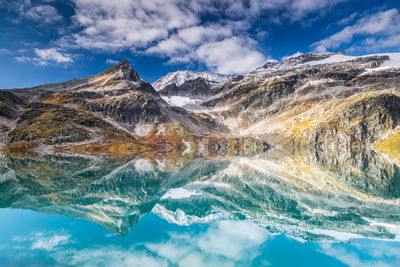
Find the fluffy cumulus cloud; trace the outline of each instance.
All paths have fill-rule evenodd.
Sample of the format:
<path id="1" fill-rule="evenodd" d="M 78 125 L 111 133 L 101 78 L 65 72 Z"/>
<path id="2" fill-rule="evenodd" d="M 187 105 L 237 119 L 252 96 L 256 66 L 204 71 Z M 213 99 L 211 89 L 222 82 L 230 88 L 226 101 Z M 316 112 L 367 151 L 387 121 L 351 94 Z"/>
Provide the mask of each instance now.
<path id="1" fill-rule="evenodd" d="M 107 59 L 106 62 L 106 64 L 114 65 L 120 62 L 117 60 L 111 59 Z"/>
<path id="2" fill-rule="evenodd" d="M 42 24 L 52 24 L 61 21 L 63 18 L 54 6 L 50 5 L 53 1 L 44 0 L 40 1 L 22 0 L 16 0 L 14 1 L 9 1 L 7 4 L 8 9 L 16 14 L 14 21 L 18 23 L 25 19 L 33 21 Z"/>
<path id="3" fill-rule="evenodd" d="M 170 64 L 194 63 L 206 67 L 212 71 L 219 72 L 226 74 L 245 73 L 253 69 L 266 61 L 265 50 L 257 39 L 268 35 L 268 28 L 259 29 L 260 19 L 270 21 L 270 23 L 299 22 L 306 21 L 308 16 L 320 17 L 338 3 L 351 0 L 222 0 L 218 1 L 210 0 L 120 0 L 116 1 L 102 0 L 70 0 L 75 13 L 65 21 L 71 21 L 70 25 L 59 29 L 60 35 L 51 45 L 59 48 L 55 51 L 62 49 L 66 50 L 83 49 L 101 53 L 115 53 L 130 51 L 135 55 L 156 55 L 163 58 Z M 48 1 L 38 0 L 16 0 L 12 7 L 23 18 L 48 24 L 63 20 L 54 5 Z M 30 60 L 40 65 L 44 65 L 51 61 L 55 63 L 65 63 L 69 56 L 61 54 L 57 60 L 46 60 L 40 61 L 40 55 Z M 25 57 L 19 57 L 20 61 L 29 59 Z"/>
<path id="4" fill-rule="evenodd" d="M 24 62 L 32 62 L 37 65 L 41 65 L 41 66 L 53 64 L 68 63 L 72 63 L 73 59 L 71 55 L 69 54 L 63 53 L 57 50 L 57 48 L 41 49 L 34 48 L 34 55 L 32 56 L 20 56 L 16 58 L 17 61 Z"/>
<path id="5" fill-rule="evenodd" d="M 201 17 L 206 15 L 221 16 L 221 7 L 229 7 L 229 1 L 222 1 L 218 4 L 203 0 L 184 1 L 180 0 L 165 1 L 157 0 L 149 1 L 145 0 L 135 1 L 119 1 L 117 6 L 114 2 L 99 0 L 89 1 L 83 0 L 75 0 L 76 15 L 72 18 L 83 30 L 67 36 L 60 40 L 59 44 L 64 47 L 76 47 L 99 51 L 116 52 L 130 49 L 133 53 L 140 53 L 165 57 L 170 64 L 180 63 L 197 62 L 204 65 L 214 71 L 225 73 L 244 73 L 263 63 L 265 59 L 255 41 L 248 36 L 242 36 L 249 27 L 246 22 L 240 20 L 235 22 L 236 14 L 242 14 L 244 7 L 239 5 L 232 17 L 226 16 L 218 23 L 202 24 Z"/>
<path id="6" fill-rule="evenodd" d="M 360 49 L 367 50 L 375 50 L 398 47 L 400 44 L 400 15 L 398 9 L 394 8 L 389 10 L 379 12 L 365 16 L 359 19 L 352 25 L 346 27 L 340 31 L 312 45 L 319 51 L 338 48 L 342 45 L 352 42 L 355 37 L 359 37 L 363 41 L 358 42 L 351 47 L 350 50 L 355 50 Z M 350 15 L 350 19 L 353 19 Z"/>
<path id="7" fill-rule="evenodd" d="M 399 248 L 393 243 L 394 246 L 388 245 L 391 243 L 385 243 L 381 241 L 377 241 L 373 242 L 369 241 L 358 240 L 356 241 L 353 249 L 345 247 L 341 244 L 334 244 L 324 243 L 319 246 L 321 247 L 320 252 L 321 252 L 336 259 L 347 266 L 356 267 L 367 267 L 380 266 L 382 267 L 399 266 L 400 260 Z M 360 257 L 360 253 L 368 256 L 366 257 Z"/>
<path id="8" fill-rule="evenodd" d="M 105 0 L 74 0 L 75 15 L 71 18 L 79 30 L 64 36 L 56 43 L 60 46 L 66 48 L 83 48 L 100 52 L 116 52 L 128 50 L 135 54 L 156 55 L 166 58 L 169 64 L 184 63 L 198 63 L 205 66 L 211 70 L 227 74 L 248 72 L 263 63 L 266 59 L 261 46 L 249 32 L 254 26 L 254 22 L 261 16 L 265 15 L 269 10 L 279 12 L 287 20 L 300 20 L 312 12 L 317 13 L 345 0 L 323 0 L 318 2 L 306 0 L 269 0 L 265 1 L 257 0 L 244 1 L 223 0 L 219 1 L 205 0 L 140 0 L 136 1 L 122 0 L 117 2 Z"/>
<path id="9" fill-rule="evenodd" d="M 74 15 L 73 20 L 84 30 L 66 37 L 64 40 L 80 47 L 104 51 L 118 51 L 124 49 L 134 49 L 146 47 L 151 43 L 168 37 L 170 31 L 178 28 L 187 27 L 198 22 L 198 19 L 187 7 L 178 5 L 178 1 L 149 0 L 141 0 L 135 1 L 123 0 L 118 2 L 103 0 L 74 0 L 76 14 Z"/>
<path id="10" fill-rule="evenodd" d="M 70 235 L 60 235 L 56 234 L 49 236 L 44 236 L 43 234 L 39 234 L 41 235 L 36 236 L 36 240 L 32 243 L 31 249 L 38 249 L 50 251 L 54 250 L 57 246 L 63 245 L 68 243 L 70 238 Z"/>
<path id="11" fill-rule="evenodd" d="M 11 239 L 15 242 L 22 243 L 26 242 L 31 243 L 30 247 L 32 250 L 36 250 L 36 249 L 40 250 L 53 251 L 57 250 L 60 246 L 68 244 L 71 242 L 70 237 L 71 239 L 71 235 L 63 233 L 50 233 L 36 232 L 38 233 L 33 233 L 27 236 L 21 237 L 23 236 L 16 236 Z"/>
<path id="12" fill-rule="evenodd" d="M 199 47 L 196 51 L 196 56 L 199 60 L 203 60 L 206 65 L 210 69 L 223 74 L 238 73 L 245 73 L 262 64 L 266 60 L 263 54 L 255 48 L 254 40 L 244 38 L 232 37 L 221 41 L 219 41 L 205 44 Z"/>
<path id="13" fill-rule="evenodd" d="M 61 20 L 62 18 L 58 13 L 58 12 L 53 6 L 47 5 L 39 5 L 41 6 L 36 6 L 32 7 L 26 12 L 25 17 L 26 17 L 35 21 L 49 23 L 53 23 Z"/>

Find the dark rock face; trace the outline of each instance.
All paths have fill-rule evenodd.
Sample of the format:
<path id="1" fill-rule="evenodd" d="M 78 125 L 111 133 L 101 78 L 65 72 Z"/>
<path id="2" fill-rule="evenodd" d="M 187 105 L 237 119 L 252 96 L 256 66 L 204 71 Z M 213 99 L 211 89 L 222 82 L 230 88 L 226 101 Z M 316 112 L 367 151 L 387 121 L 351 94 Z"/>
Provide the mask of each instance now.
<path id="1" fill-rule="evenodd" d="M 169 119 L 162 111 L 158 103 L 152 98 L 145 94 L 138 92 L 129 94 L 117 99 L 104 99 L 97 101 L 88 101 L 83 98 L 79 98 L 73 99 L 72 103 L 80 108 L 88 111 L 101 113 L 105 116 L 113 118 L 117 121 L 127 123 L 134 125 L 139 122 L 154 123 L 161 123 L 169 121 Z"/>
<path id="2" fill-rule="evenodd" d="M 10 130 L 9 127 L 8 127 L 5 125 L 1 123 L 0 124 L 0 133 L 5 133 L 9 131 Z"/>
<path id="3" fill-rule="evenodd" d="M 19 116 L 18 115 L 19 106 L 21 106 L 25 105 L 25 102 L 20 98 L 14 94 L 10 92 L 2 90 L 0 90 L 0 116 L 2 116 L 8 119 L 14 119 Z"/>
<path id="4" fill-rule="evenodd" d="M 329 122 L 312 129 L 303 131 L 310 140 L 314 140 L 315 145 L 319 148 L 325 151 L 333 150 L 340 151 L 345 151 L 349 149 L 364 149 L 373 143 L 387 131 L 395 128 L 399 125 L 400 119 L 400 97 L 390 94 L 382 94 L 375 97 L 362 100 L 347 108 L 341 113 L 332 118 Z"/>

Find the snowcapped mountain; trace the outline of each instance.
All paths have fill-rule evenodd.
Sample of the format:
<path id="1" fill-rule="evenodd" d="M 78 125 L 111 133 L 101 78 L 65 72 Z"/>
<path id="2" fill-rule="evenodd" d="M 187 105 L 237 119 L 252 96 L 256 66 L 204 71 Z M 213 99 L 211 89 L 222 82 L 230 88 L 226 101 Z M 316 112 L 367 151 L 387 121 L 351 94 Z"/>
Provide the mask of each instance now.
<path id="1" fill-rule="evenodd" d="M 335 52 L 329 52 L 309 54 L 304 54 L 287 58 L 281 62 L 269 62 L 251 72 L 250 74 L 256 74 L 261 75 L 278 71 L 287 71 L 292 70 L 298 68 L 302 68 L 321 65 L 326 64 L 334 64 L 343 62 L 354 61 L 352 60 L 359 61 L 368 60 L 368 58 L 377 57 L 382 57 L 382 62 L 380 67 L 387 67 L 387 68 L 400 66 L 400 53 L 375 54 L 360 56 L 353 56 L 345 53 L 341 51 Z M 380 69 L 375 70 L 382 70 L 382 68 L 378 68 Z"/>
<path id="2" fill-rule="evenodd" d="M 230 77 L 229 75 L 225 75 L 213 73 L 205 72 L 196 72 L 188 70 L 180 70 L 180 71 L 168 73 L 168 74 L 162 77 L 152 84 L 154 88 L 158 91 L 160 91 L 164 88 L 169 85 L 174 84 L 178 87 L 189 81 L 194 80 L 201 78 L 208 84 L 212 86 L 218 83 L 223 82 L 229 79 Z"/>
<path id="3" fill-rule="evenodd" d="M 202 98 L 208 96 L 213 95 L 219 92 L 218 90 L 215 90 L 215 86 L 230 79 L 231 76 L 211 73 L 205 72 L 183 71 L 176 71 L 178 72 L 169 73 L 165 76 L 162 77 L 153 83 L 153 87 L 162 95 L 169 96 L 183 96 L 196 98 Z"/>
<path id="4" fill-rule="evenodd" d="M 39 151 L 59 149 L 67 149 L 89 154 L 114 151 L 120 153 L 127 148 L 132 154 L 149 149 L 154 145 L 154 139 L 149 143 L 142 139 L 142 135 L 153 134 L 159 139 L 168 139 L 171 134 L 176 142 L 183 142 L 176 137 L 183 135 L 226 132 L 226 128 L 206 114 L 196 113 L 170 105 L 161 98 L 159 94 L 150 84 L 143 80 L 127 61 L 123 61 L 99 74 L 86 78 L 73 80 L 61 83 L 44 85 L 31 88 L 4 90 L 0 90 L 0 103 L 2 108 L 0 115 L 0 129 L 6 136 L 0 140 L 1 144 L 8 151 L 35 149 Z M 157 127 L 164 128 L 159 132 Z M 112 148 L 114 145 L 120 149 Z"/>

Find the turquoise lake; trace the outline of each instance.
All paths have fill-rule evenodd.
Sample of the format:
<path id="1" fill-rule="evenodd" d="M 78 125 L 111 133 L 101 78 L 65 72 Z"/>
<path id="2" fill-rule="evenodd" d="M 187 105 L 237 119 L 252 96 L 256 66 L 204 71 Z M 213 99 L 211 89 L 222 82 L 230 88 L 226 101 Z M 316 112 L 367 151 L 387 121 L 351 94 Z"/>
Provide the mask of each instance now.
<path id="1" fill-rule="evenodd" d="M 65 156 L 40 156 L 27 158 L 2 156 L 0 162 L 0 266 L 378 266 L 400 266 L 400 237 L 399 170 L 397 165 L 371 152 L 346 163 L 328 160 L 328 155 L 302 157 L 274 152 L 250 157 L 178 158 L 163 157 L 109 158 Z"/>

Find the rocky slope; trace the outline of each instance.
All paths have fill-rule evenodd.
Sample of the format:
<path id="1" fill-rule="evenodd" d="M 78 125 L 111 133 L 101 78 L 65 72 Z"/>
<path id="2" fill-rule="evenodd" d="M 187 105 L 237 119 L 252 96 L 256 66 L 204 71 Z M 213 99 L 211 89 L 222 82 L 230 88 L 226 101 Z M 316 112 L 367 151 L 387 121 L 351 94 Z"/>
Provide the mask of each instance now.
<path id="1" fill-rule="evenodd" d="M 223 89 L 217 94 L 204 101 L 201 110 L 219 119 L 230 128 L 231 132 L 243 135 L 257 136 L 274 144 L 291 147 L 304 146 L 313 146 L 323 150 L 336 149 L 344 150 L 352 148 L 357 149 L 371 148 L 392 133 L 392 140 L 397 138 L 396 132 L 400 112 L 398 108 L 398 100 L 400 84 L 400 54 L 374 55 L 358 57 L 349 56 L 343 53 L 325 53 L 304 55 L 288 59 L 280 63 L 268 63 L 247 75 L 235 77 L 226 82 L 219 85 Z"/>
<path id="2" fill-rule="evenodd" d="M 155 144 L 147 142 L 142 137 L 147 135 L 158 136 L 158 141 L 168 138 L 168 133 L 176 139 L 183 133 L 187 136 L 226 133 L 228 128 L 205 114 L 192 112 L 181 108 L 168 105 L 153 88 L 151 84 L 144 81 L 125 60 L 101 73 L 91 77 L 54 84 L 48 84 L 32 88 L 5 90 L 0 90 L 0 130 L 2 134 L 2 145 L 7 152 L 23 151 L 35 149 L 39 151 L 46 151 L 71 150 L 92 153 L 98 153 L 114 151 L 118 153 L 135 153 L 153 149 Z M 165 129 L 158 133 L 157 127 Z"/>

